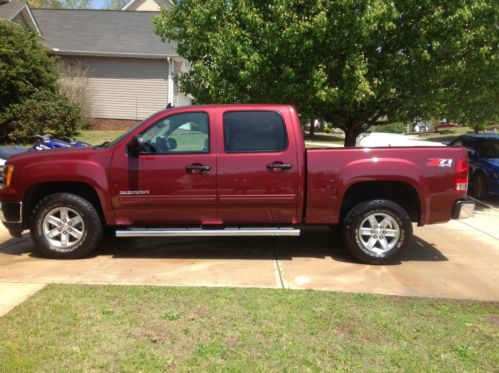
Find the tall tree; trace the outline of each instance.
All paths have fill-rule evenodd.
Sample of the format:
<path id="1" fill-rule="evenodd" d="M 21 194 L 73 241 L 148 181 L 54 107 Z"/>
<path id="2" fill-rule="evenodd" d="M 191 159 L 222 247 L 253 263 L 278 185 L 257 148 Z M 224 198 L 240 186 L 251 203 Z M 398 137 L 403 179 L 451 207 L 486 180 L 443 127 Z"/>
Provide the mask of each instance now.
<path id="1" fill-rule="evenodd" d="M 59 0 L 28 0 L 28 3 L 30 7 L 35 8 L 53 8 L 58 9 L 63 8 L 62 2 Z"/>
<path id="2" fill-rule="evenodd" d="M 193 95 L 199 103 L 270 102 L 295 104 L 305 118 L 315 118 L 330 122 L 346 132 L 345 145 L 352 146 L 360 133 L 379 120 L 410 120 L 417 116 L 426 117 L 442 115 L 453 106 L 480 101 L 486 96 L 489 104 L 483 103 L 483 117 L 493 116 L 492 102 L 498 102 L 497 89 L 488 84 L 485 89 L 466 89 L 468 79 L 462 80 L 462 73 L 470 73 L 480 81 L 491 79 L 497 84 L 498 59 L 497 8 L 494 0 L 346 0 L 328 1 L 276 0 L 272 1 L 256 0 L 237 1 L 215 0 L 184 0 L 177 2 L 171 12 L 163 11 L 154 21 L 157 34 L 164 40 L 176 40 L 179 54 L 191 62 L 193 68 L 177 77 L 184 91 Z"/>
<path id="3" fill-rule="evenodd" d="M 90 9 L 92 5 L 92 0 L 61 0 L 62 3 L 64 8 L 73 9 Z"/>
<path id="4" fill-rule="evenodd" d="M 28 0 L 29 5 L 34 8 L 54 8 L 58 9 L 62 8 L 71 9 L 90 9 L 92 6 L 92 0 Z"/>

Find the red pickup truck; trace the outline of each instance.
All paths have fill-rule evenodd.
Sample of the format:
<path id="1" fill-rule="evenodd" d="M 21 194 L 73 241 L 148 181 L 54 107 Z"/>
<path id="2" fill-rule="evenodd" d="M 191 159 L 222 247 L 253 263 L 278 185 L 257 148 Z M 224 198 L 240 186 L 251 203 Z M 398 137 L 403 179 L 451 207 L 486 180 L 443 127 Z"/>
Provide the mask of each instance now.
<path id="1" fill-rule="evenodd" d="M 341 226 L 345 243 L 353 255 L 363 262 L 378 264 L 392 262 L 408 244 L 412 234 L 412 222 L 422 225 L 442 222 L 471 215 L 475 204 L 467 201 L 468 163 L 466 149 L 457 147 L 305 149 L 299 118 L 294 107 L 282 105 L 201 105 L 166 110 L 153 115 L 112 142 L 91 148 L 41 151 L 14 156 L 6 163 L 1 180 L 0 201 L 0 218 L 13 236 L 19 236 L 23 230 L 29 229 L 37 250 L 50 258 L 78 258 L 86 255 L 97 246 L 105 229 L 113 229 L 118 237 L 220 236 L 298 236 L 302 227 L 308 225 Z"/>

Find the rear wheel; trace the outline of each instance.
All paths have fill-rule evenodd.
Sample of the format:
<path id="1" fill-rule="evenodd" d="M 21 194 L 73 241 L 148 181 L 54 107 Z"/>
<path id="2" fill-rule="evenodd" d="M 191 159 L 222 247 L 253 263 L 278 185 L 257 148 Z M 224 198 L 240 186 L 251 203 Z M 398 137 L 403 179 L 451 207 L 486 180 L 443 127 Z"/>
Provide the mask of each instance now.
<path id="1" fill-rule="evenodd" d="M 67 259 L 81 258 L 92 251 L 101 240 L 103 229 L 101 219 L 95 207 L 87 200 L 77 195 L 66 193 L 56 193 L 43 198 L 34 210 L 30 225 L 31 235 L 37 251 L 48 258 Z"/>
<path id="2" fill-rule="evenodd" d="M 356 258 L 365 263 L 374 264 L 387 264 L 396 260 L 406 247 L 412 235 L 412 225 L 409 217 L 406 211 L 399 205 L 391 201 L 379 199 L 367 201 L 360 204 L 355 207 L 347 214 L 342 228 L 343 238 L 349 250 Z"/>

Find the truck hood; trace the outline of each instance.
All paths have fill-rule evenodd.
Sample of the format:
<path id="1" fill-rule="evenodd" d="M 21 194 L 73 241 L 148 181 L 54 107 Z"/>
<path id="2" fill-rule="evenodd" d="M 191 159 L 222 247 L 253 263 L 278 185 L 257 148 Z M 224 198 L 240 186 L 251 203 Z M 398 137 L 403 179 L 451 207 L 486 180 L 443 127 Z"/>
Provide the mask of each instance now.
<path id="1" fill-rule="evenodd" d="M 84 148 L 72 148 L 54 149 L 38 151 L 32 151 L 19 154 L 13 156 L 9 158 L 7 162 L 10 164 L 16 164 L 30 162 L 44 161 L 48 161 L 53 160 L 55 163 L 59 160 L 83 159 L 87 159 L 92 157 L 98 152 L 103 151 L 100 149 L 95 149 L 91 147 L 86 147 Z"/>

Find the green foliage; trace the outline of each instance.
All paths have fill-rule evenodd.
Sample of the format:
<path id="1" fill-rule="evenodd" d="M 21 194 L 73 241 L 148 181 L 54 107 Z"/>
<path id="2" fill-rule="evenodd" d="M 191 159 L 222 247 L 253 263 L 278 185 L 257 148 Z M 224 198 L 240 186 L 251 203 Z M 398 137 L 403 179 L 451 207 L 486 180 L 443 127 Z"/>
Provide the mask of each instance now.
<path id="1" fill-rule="evenodd" d="M 58 92 L 58 76 L 54 58 L 48 55 L 47 50 L 41 43 L 36 35 L 16 24 L 0 21 L 0 80 L 1 84 L 0 89 L 0 140 L 10 142 L 21 141 L 36 133 L 49 133 L 59 136 L 73 136 L 82 125 L 79 107 Z"/>
<path id="2" fill-rule="evenodd" d="M 92 0 L 63 0 L 61 1 L 63 9 L 64 8 L 71 9 L 87 9 L 91 8 L 92 2 Z"/>
<path id="3" fill-rule="evenodd" d="M 397 133 L 402 134 L 407 132 L 406 126 L 402 123 L 398 122 L 398 123 L 387 124 L 379 125 L 375 126 L 375 131 L 378 132 Z"/>
<path id="4" fill-rule="evenodd" d="M 0 136 L 4 141 L 13 142 L 17 142 L 25 140 L 30 136 L 34 134 L 52 134 L 56 136 L 74 136 L 82 126 L 79 107 L 71 102 L 64 96 L 60 94 L 45 90 L 45 91 L 40 90 L 35 92 L 32 96 L 20 103 L 11 105 L 7 110 L 4 116 L 5 120 L 0 129 Z"/>
<path id="5" fill-rule="evenodd" d="M 37 36 L 33 33 L 28 31 L 16 24 L 0 20 L 0 65 L 0 123 L 2 122 L 1 118 L 9 106 L 21 102 L 32 95 L 37 90 L 47 90 L 53 92 L 57 92 L 57 82 L 58 76 L 55 65 L 55 60 L 47 54 L 47 50 L 40 42 Z"/>
<path id="6" fill-rule="evenodd" d="M 34 8 L 53 8 L 60 9 L 64 8 L 69 9 L 90 9 L 92 5 L 92 0 L 28 0 L 29 5 Z"/>
<path id="7" fill-rule="evenodd" d="M 28 3 L 31 8 L 48 8 L 59 9 L 63 8 L 62 3 L 60 0 L 28 0 Z"/>
<path id="8" fill-rule="evenodd" d="M 463 122 L 494 118 L 498 109 L 497 7 L 494 0 L 454 0 L 413 2 L 402 0 L 354 0 L 322 1 L 282 0 L 268 1 L 184 0 L 176 4 L 171 12 L 163 11 L 154 21 L 157 34 L 164 40 L 176 40 L 179 54 L 192 63 L 192 69 L 177 78 L 184 91 L 193 95 L 199 103 L 273 102 L 294 104 L 305 119 L 315 118 L 332 122 L 346 133 L 345 144 L 353 145 L 358 134 L 383 118 L 393 121 L 410 121 L 419 116 L 424 117 L 446 115 L 458 118 Z"/>

